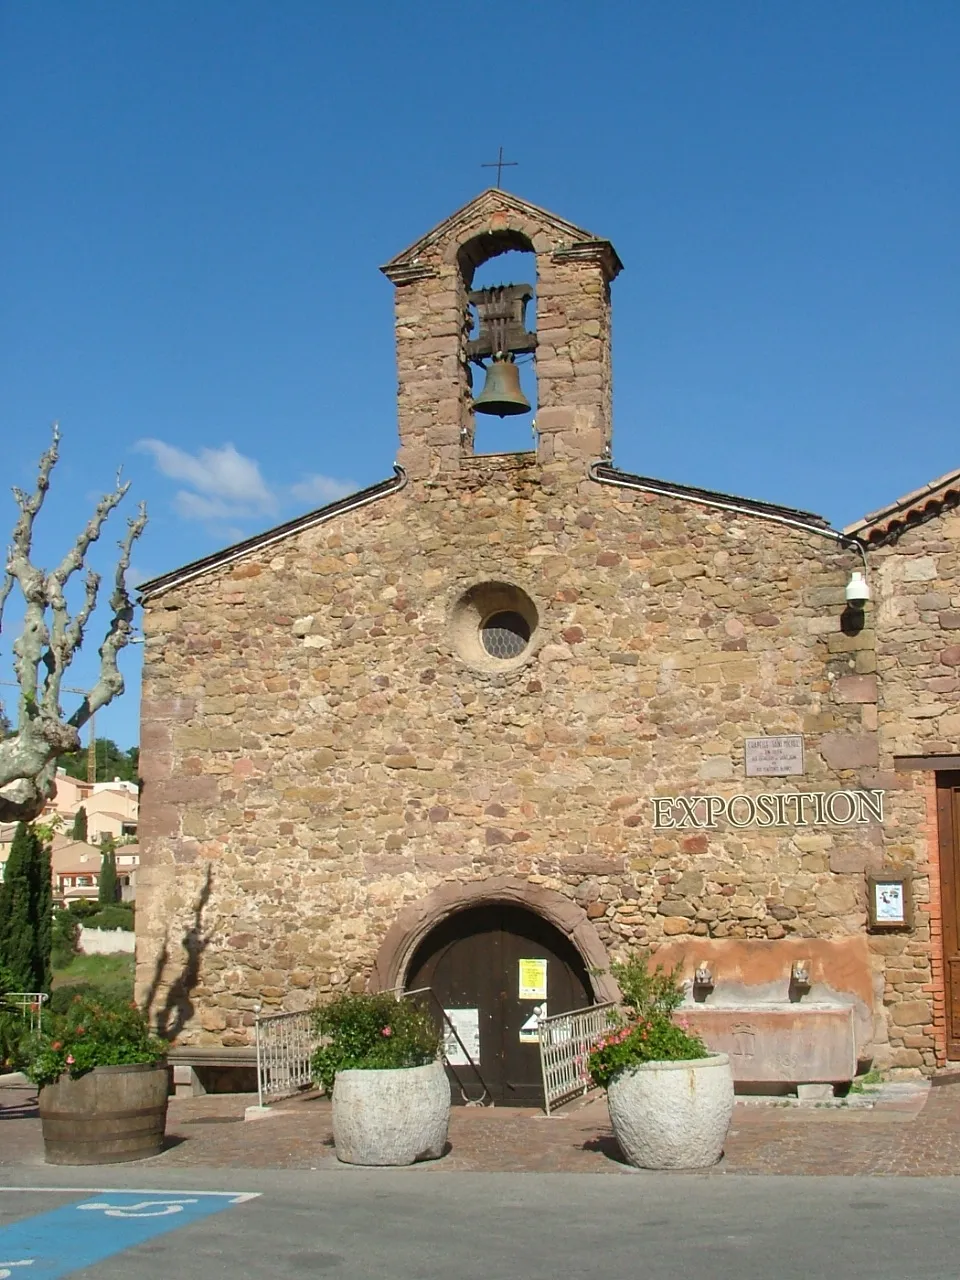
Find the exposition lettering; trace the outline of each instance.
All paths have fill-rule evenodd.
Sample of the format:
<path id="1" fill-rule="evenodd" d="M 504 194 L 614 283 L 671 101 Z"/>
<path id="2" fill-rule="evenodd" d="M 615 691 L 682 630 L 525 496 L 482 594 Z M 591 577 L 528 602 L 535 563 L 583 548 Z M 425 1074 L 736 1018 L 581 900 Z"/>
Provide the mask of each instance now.
<path id="1" fill-rule="evenodd" d="M 738 794 L 728 799 L 716 795 L 659 797 L 652 798 L 655 829 L 714 828 L 723 820 L 734 828 L 789 826 L 842 826 L 883 821 L 883 790 L 840 790 L 832 792 L 796 792 L 753 795 Z"/>

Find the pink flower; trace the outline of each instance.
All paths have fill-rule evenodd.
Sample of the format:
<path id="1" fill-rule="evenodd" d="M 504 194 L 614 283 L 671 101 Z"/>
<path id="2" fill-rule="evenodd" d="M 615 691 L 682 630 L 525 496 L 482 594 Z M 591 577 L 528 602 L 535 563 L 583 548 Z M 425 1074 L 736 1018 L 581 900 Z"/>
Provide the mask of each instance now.
<path id="1" fill-rule="evenodd" d="M 58 1041 L 54 1041 L 51 1046 L 52 1050 L 59 1051 L 62 1047 L 62 1042 Z"/>
<path id="2" fill-rule="evenodd" d="M 72 1065 L 75 1063 L 75 1059 L 72 1054 L 68 1054 L 66 1058 L 66 1062 L 68 1065 Z"/>
<path id="3" fill-rule="evenodd" d="M 388 1037 L 392 1035 L 391 1027 L 387 1026 L 382 1029 L 382 1036 Z"/>

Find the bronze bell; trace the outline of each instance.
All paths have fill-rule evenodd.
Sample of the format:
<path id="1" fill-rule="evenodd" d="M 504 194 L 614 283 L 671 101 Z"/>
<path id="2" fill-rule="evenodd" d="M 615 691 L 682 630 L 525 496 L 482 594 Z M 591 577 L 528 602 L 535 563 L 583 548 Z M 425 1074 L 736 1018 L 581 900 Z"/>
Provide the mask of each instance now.
<path id="1" fill-rule="evenodd" d="M 501 417 L 526 413 L 531 410 L 531 406 L 524 395 L 520 385 L 519 370 L 511 354 L 494 356 L 492 362 L 486 369 L 485 385 L 481 393 L 472 401 L 475 412 L 495 415 Z"/>

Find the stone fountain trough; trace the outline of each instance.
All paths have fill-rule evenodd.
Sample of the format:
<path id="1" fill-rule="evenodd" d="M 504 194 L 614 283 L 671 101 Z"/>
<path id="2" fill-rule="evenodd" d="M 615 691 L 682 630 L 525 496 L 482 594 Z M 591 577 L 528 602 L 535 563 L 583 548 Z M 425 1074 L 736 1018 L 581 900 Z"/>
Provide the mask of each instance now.
<path id="1" fill-rule="evenodd" d="M 655 953 L 655 961 L 669 968 L 679 963 L 689 994 L 679 1014 L 713 1051 L 728 1053 L 736 1083 L 755 1085 L 843 1084 L 854 1079 L 860 1065 L 873 1057 L 872 980 L 865 937 L 850 937 L 833 940 L 814 939 L 766 941 L 693 938 L 664 946 Z M 710 982 L 696 984 L 697 971 Z"/>

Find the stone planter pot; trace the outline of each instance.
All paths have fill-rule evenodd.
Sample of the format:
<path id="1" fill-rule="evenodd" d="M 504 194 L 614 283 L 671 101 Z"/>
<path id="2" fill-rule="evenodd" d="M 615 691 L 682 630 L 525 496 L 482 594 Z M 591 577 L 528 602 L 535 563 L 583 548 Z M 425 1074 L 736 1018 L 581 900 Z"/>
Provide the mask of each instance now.
<path id="1" fill-rule="evenodd" d="M 620 1073 L 608 1086 L 608 1106 L 614 1132 L 626 1160 L 634 1166 L 655 1169 L 701 1168 L 711 1166 L 719 1160 L 733 1113 L 734 1091 L 732 1072 L 727 1054 L 717 1054 L 689 1061 L 658 1061 L 645 1063 Z"/>
<path id="2" fill-rule="evenodd" d="M 44 1086 L 38 1093 L 46 1162 L 53 1164 L 83 1165 L 116 1163 L 142 1159 L 160 1153 L 164 1134 L 168 1092 L 168 1070 L 165 1062 L 99 1067 L 75 1080 L 64 1074 L 55 1084 Z"/>
<path id="3" fill-rule="evenodd" d="M 334 1140 L 338 1159 L 349 1164 L 378 1166 L 411 1164 L 418 1160 L 439 1158 L 445 1150 L 451 1102 L 450 1085 L 440 1060 L 425 1066 L 387 1070 L 352 1069 L 339 1072 L 335 1080 L 332 1098 Z"/>

